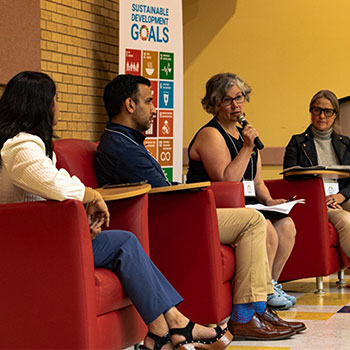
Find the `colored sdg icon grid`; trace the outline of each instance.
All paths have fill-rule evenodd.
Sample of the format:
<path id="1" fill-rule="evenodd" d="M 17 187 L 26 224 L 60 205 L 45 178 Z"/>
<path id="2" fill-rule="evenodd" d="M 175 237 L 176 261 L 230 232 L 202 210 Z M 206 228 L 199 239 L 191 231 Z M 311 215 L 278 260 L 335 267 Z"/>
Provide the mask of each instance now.
<path id="1" fill-rule="evenodd" d="M 159 77 L 160 79 L 173 80 L 174 78 L 174 53 L 164 52 L 160 52 L 159 55 Z"/>

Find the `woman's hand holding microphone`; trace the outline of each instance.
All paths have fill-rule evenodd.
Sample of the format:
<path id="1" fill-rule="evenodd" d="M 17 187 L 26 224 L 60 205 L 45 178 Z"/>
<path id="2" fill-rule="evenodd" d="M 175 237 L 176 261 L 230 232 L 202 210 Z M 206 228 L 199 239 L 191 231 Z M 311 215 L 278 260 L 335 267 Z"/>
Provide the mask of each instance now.
<path id="1" fill-rule="evenodd" d="M 242 132 L 244 139 L 245 143 L 248 139 L 249 140 L 251 145 L 251 141 L 253 141 L 253 146 L 255 145 L 259 150 L 263 149 L 264 145 L 261 141 L 258 134 L 257 130 L 255 129 L 246 121 L 244 113 L 240 116 L 237 119 L 243 128 L 243 132 Z"/>
<path id="2" fill-rule="evenodd" d="M 252 126 L 249 124 L 247 124 L 244 128 L 242 132 L 242 134 L 244 141 L 244 145 L 253 149 L 255 146 L 254 140 L 258 137 L 258 133 L 256 129 Z"/>

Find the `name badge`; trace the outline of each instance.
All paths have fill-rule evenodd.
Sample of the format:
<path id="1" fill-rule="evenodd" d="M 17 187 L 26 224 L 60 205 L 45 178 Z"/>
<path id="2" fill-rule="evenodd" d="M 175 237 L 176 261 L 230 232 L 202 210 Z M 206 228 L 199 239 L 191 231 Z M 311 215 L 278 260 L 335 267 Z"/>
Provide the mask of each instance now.
<path id="1" fill-rule="evenodd" d="M 337 181 L 338 180 L 332 179 L 323 179 L 325 192 L 326 196 L 338 193 L 339 191 L 339 185 Z"/>
<path id="2" fill-rule="evenodd" d="M 243 180 L 244 190 L 244 195 L 247 197 L 255 197 L 255 190 L 254 181 Z"/>

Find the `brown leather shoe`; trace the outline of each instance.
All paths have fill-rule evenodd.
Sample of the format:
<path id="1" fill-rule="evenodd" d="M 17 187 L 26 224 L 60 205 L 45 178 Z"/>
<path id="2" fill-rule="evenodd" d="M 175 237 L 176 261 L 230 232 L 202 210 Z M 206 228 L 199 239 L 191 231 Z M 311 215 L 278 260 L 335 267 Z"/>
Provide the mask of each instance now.
<path id="1" fill-rule="evenodd" d="M 235 339 L 242 339 L 265 340 L 271 340 L 284 339 L 289 337 L 295 334 L 295 331 L 288 327 L 277 327 L 264 320 L 255 312 L 252 318 L 248 323 L 240 323 L 230 320 L 229 319 L 228 326 L 230 332 L 234 335 Z"/>
<path id="2" fill-rule="evenodd" d="M 303 331 L 306 329 L 306 325 L 302 322 L 291 322 L 281 319 L 275 311 L 268 308 L 267 307 L 264 313 L 264 314 L 260 316 L 260 318 L 266 321 L 275 326 L 281 327 L 280 326 L 292 328 L 294 331 L 299 332 Z"/>

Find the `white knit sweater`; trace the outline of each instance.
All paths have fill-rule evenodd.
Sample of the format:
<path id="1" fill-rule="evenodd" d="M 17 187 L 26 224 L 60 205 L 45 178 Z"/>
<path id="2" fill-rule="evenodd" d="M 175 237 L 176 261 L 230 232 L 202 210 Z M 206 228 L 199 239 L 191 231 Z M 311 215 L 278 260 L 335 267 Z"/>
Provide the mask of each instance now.
<path id="1" fill-rule="evenodd" d="M 7 203 L 37 201 L 48 199 L 61 201 L 67 199 L 72 199 L 83 200 L 85 192 L 85 187 L 75 175 L 71 177 L 67 171 L 63 169 L 57 170 L 56 166 L 56 157 L 54 153 L 52 160 L 46 156 L 44 143 L 39 137 L 26 133 L 20 133 L 5 142 L 1 151 L 0 182 L 0 203 Z"/>

